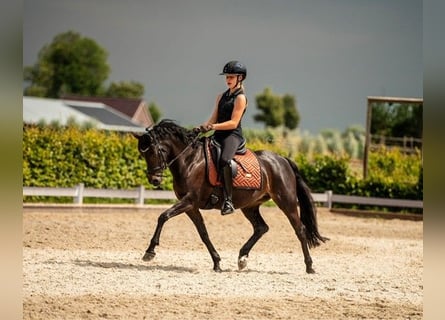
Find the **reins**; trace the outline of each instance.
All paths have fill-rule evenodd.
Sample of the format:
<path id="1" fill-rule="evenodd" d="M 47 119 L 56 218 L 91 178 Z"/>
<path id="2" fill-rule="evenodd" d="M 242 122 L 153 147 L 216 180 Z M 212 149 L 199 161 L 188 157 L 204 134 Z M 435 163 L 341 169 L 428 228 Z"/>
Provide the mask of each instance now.
<path id="1" fill-rule="evenodd" d="M 151 169 L 147 169 L 148 174 L 149 173 L 155 173 L 160 170 L 163 171 L 169 167 L 176 161 L 191 147 L 196 144 L 197 141 L 202 137 L 201 133 L 197 134 L 189 144 L 178 154 L 174 157 L 171 161 L 167 162 L 164 156 L 163 150 L 160 148 L 160 144 L 158 141 L 156 134 L 153 131 L 152 137 L 154 141 L 153 145 L 150 145 L 145 149 L 140 149 L 141 152 L 144 153 L 149 150 L 151 146 L 155 147 L 155 151 L 158 155 L 159 160 L 160 158 L 160 165 L 156 167 Z M 150 132 L 146 133 L 150 135 Z"/>
<path id="2" fill-rule="evenodd" d="M 170 167 L 170 165 L 174 163 L 183 153 L 197 142 L 200 138 L 200 134 L 198 134 L 181 152 L 168 163 L 167 163 L 166 167 Z"/>

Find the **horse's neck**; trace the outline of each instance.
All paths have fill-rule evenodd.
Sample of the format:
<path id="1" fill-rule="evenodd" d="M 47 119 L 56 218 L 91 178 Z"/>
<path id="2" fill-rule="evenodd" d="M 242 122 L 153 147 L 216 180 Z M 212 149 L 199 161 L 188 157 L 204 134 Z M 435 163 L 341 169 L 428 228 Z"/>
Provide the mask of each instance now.
<path id="1" fill-rule="evenodd" d="M 167 162 L 172 162 L 172 164 L 180 163 L 185 162 L 180 160 L 184 159 L 189 158 L 191 154 L 195 153 L 198 149 L 196 146 L 184 144 L 182 142 L 178 142 L 176 143 L 170 145 L 170 146 L 168 158 Z M 186 166 L 190 164 L 185 164 Z"/>
<path id="2" fill-rule="evenodd" d="M 198 145 L 188 145 L 182 146 L 176 145 L 171 148 L 168 161 L 172 162 L 171 167 L 172 174 L 175 175 L 174 171 L 178 171 L 177 173 L 182 176 L 191 165 L 196 163 L 199 159 L 203 159 L 204 155 L 202 146 Z"/>
<path id="3" fill-rule="evenodd" d="M 184 153 L 186 150 L 187 146 L 180 142 L 176 142 L 176 141 L 173 143 L 169 143 L 168 146 L 168 161 L 172 161 L 176 158 L 181 156 L 181 153 Z"/>

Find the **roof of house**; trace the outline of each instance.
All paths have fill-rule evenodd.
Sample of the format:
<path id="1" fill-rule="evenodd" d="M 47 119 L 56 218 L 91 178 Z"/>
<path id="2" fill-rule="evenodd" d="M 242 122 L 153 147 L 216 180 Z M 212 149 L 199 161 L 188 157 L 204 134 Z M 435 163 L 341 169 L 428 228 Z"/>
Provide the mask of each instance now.
<path id="1" fill-rule="evenodd" d="M 63 126 L 74 120 L 78 124 L 90 123 L 100 129 L 118 131 L 140 132 L 145 130 L 143 126 L 135 122 L 129 117 L 102 103 L 96 102 L 51 99 L 32 97 L 23 97 L 23 119 L 25 123 L 37 123 L 43 121 L 46 123 L 57 122 Z"/>
<path id="2" fill-rule="evenodd" d="M 70 95 L 66 95 L 61 98 L 64 100 L 72 100 L 90 102 L 97 102 L 102 103 L 109 106 L 114 109 L 124 114 L 133 119 L 133 121 L 138 123 L 146 127 L 153 125 L 153 121 L 145 106 L 145 102 L 143 99 L 133 98 L 122 98 L 108 97 L 86 96 Z"/>

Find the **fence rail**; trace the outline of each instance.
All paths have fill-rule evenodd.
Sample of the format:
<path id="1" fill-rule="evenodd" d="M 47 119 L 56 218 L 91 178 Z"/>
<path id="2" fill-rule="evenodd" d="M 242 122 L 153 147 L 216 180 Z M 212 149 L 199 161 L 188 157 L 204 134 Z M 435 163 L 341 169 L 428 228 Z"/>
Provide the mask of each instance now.
<path id="1" fill-rule="evenodd" d="M 135 189 L 131 190 L 107 189 L 100 189 L 86 188 L 83 183 L 71 188 L 30 187 L 23 187 L 23 196 L 43 196 L 66 197 L 72 197 L 75 204 L 82 205 L 83 199 L 89 197 L 110 198 L 135 199 L 135 205 L 143 206 L 145 199 L 163 199 L 172 200 L 176 199 L 174 191 L 156 190 L 146 190 L 142 185 Z M 315 202 L 322 203 L 324 207 L 332 208 L 333 203 L 341 203 L 367 205 L 384 206 L 412 208 L 423 208 L 423 201 L 419 200 L 392 199 L 342 195 L 333 194 L 331 190 L 323 193 L 311 193 Z"/>

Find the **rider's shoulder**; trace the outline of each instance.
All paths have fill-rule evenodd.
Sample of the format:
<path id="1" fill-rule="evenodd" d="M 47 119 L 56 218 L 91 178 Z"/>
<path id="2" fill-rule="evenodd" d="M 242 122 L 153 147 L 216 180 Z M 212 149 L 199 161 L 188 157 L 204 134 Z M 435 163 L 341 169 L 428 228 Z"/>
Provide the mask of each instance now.
<path id="1" fill-rule="evenodd" d="M 246 95 L 243 93 L 239 93 L 236 97 L 235 99 L 242 102 L 243 101 L 247 101 Z"/>

